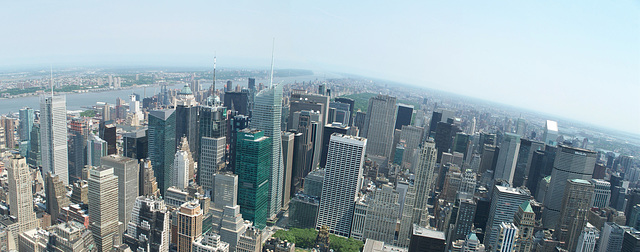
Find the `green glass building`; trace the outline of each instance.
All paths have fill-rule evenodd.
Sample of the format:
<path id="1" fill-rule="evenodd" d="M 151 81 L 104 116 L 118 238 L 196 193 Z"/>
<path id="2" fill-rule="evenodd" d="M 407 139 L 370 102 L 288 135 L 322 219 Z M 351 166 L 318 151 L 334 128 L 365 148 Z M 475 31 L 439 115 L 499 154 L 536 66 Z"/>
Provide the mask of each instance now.
<path id="1" fill-rule="evenodd" d="M 241 214 L 245 220 L 253 221 L 255 227 L 263 229 L 266 225 L 269 209 L 269 191 L 270 185 L 269 180 L 271 168 L 271 143 L 272 139 L 264 136 L 264 131 L 245 129 L 237 133 L 236 160 L 236 173 L 238 176 L 238 205 L 240 205 Z"/>
<path id="2" fill-rule="evenodd" d="M 149 113 L 148 128 L 148 145 L 149 157 L 158 183 L 158 187 L 163 195 L 168 187 L 171 185 L 171 169 L 174 162 L 174 157 L 176 150 L 176 119 L 174 110 L 170 109 L 166 109 L 162 110 L 154 110 Z"/>

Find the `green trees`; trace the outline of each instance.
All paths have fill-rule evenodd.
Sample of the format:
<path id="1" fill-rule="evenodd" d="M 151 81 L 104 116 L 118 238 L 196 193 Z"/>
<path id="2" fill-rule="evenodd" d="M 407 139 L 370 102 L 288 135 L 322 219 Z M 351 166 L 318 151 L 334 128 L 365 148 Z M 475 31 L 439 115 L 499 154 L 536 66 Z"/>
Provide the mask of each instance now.
<path id="1" fill-rule="evenodd" d="M 294 228 L 287 230 L 278 230 L 273 236 L 287 241 L 295 243 L 296 247 L 301 248 L 305 248 L 310 249 L 315 246 L 315 241 L 318 231 L 314 229 L 303 229 Z M 334 235 L 330 235 L 330 248 L 337 252 L 359 252 L 364 247 L 363 242 L 356 240 L 352 238 L 347 238 Z"/>

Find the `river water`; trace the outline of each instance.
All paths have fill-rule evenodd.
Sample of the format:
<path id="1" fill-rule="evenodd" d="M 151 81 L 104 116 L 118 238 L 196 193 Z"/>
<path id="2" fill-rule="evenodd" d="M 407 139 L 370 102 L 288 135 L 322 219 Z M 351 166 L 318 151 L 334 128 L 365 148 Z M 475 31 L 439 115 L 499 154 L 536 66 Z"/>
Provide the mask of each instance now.
<path id="1" fill-rule="evenodd" d="M 110 104 L 115 104 L 116 98 L 120 98 L 128 102 L 130 94 L 134 93 L 138 94 L 142 97 L 150 97 L 161 91 L 159 86 L 154 85 L 146 87 L 137 87 L 128 89 L 81 93 L 72 93 L 66 94 L 67 110 L 83 110 L 96 104 L 96 102 L 106 102 Z M 29 107 L 39 111 L 40 107 L 39 101 L 41 96 L 30 96 L 8 99 L 0 99 L 0 114 L 16 113 L 21 109 L 25 107 Z M 335 78 L 339 76 L 335 74 L 313 74 L 315 75 L 275 78 L 274 81 L 285 84 L 289 83 L 316 80 L 323 80 L 326 78 Z M 227 80 L 216 80 L 217 89 L 223 88 Z M 234 81 L 232 84 L 246 87 L 248 81 Z M 180 89 L 185 84 L 178 84 L 167 87 L 171 89 Z M 269 80 L 261 79 L 256 79 L 256 84 L 261 83 L 267 84 Z M 212 83 L 202 83 L 202 89 L 208 89 Z"/>

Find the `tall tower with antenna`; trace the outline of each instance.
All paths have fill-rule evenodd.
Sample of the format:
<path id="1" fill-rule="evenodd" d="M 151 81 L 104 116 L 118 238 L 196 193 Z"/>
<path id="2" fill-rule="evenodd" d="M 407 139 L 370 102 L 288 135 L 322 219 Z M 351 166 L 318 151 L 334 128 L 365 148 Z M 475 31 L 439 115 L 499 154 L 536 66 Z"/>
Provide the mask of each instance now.
<path id="1" fill-rule="evenodd" d="M 269 200 L 269 218 L 275 217 L 282 208 L 283 196 L 283 179 L 284 169 L 282 161 L 281 138 L 281 124 L 282 102 L 283 89 L 281 84 L 273 84 L 273 65 L 274 59 L 272 50 L 272 59 L 270 81 L 270 86 L 256 94 L 254 108 L 252 115 L 251 127 L 263 131 L 264 135 L 272 139 L 270 155 L 271 162 Z"/>
<path id="2" fill-rule="evenodd" d="M 213 70 L 213 81 L 212 85 L 210 89 L 210 94 L 212 97 L 215 93 L 216 87 L 216 59 L 217 57 L 214 53 Z"/>
<path id="3" fill-rule="evenodd" d="M 68 165 L 67 140 L 66 102 L 66 97 L 62 95 L 58 96 L 54 96 L 53 89 L 53 78 L 51 69 L 51 96 L 43 95 L 40 97 L 41 119 L 40 118 L 41 149 L 43 174 L 50 172 L 59 176 L 66 186 L 69 184 Z"/>

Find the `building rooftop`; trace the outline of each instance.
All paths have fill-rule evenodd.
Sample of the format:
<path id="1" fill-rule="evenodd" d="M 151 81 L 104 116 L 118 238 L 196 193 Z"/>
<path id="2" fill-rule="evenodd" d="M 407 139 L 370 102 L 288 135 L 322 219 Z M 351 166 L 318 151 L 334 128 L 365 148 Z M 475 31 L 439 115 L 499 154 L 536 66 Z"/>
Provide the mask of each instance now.
<path id="1" fill-rule="evenodd" d="M 589 181 L 581 179 L 572 179 L 571 181 L 576 183 L 585 184 L 592 184 Z"/>
<path id="2" fill-rule="evenodd" d="M 422 227 L 416 224 L 413 224 L 413 235 L 438 239 L 445 240 L 445 236 L 443 232 Z"/>
<path id="3" fill-rule="evenodd" d="M 546 122 L 546 129 L 549 131 L 556 131 L 557 133 L 558 129 L 558 125 L 556 121 L 548 120 Z"/>
<path id="4" fill-rule="evenodd" d="M 528 212 L 533 213 L 533 210 L 531 206 L 530 201 L 526 200 L 520 205 L 521 210 L 522 208 L 524 212 Z"/>

